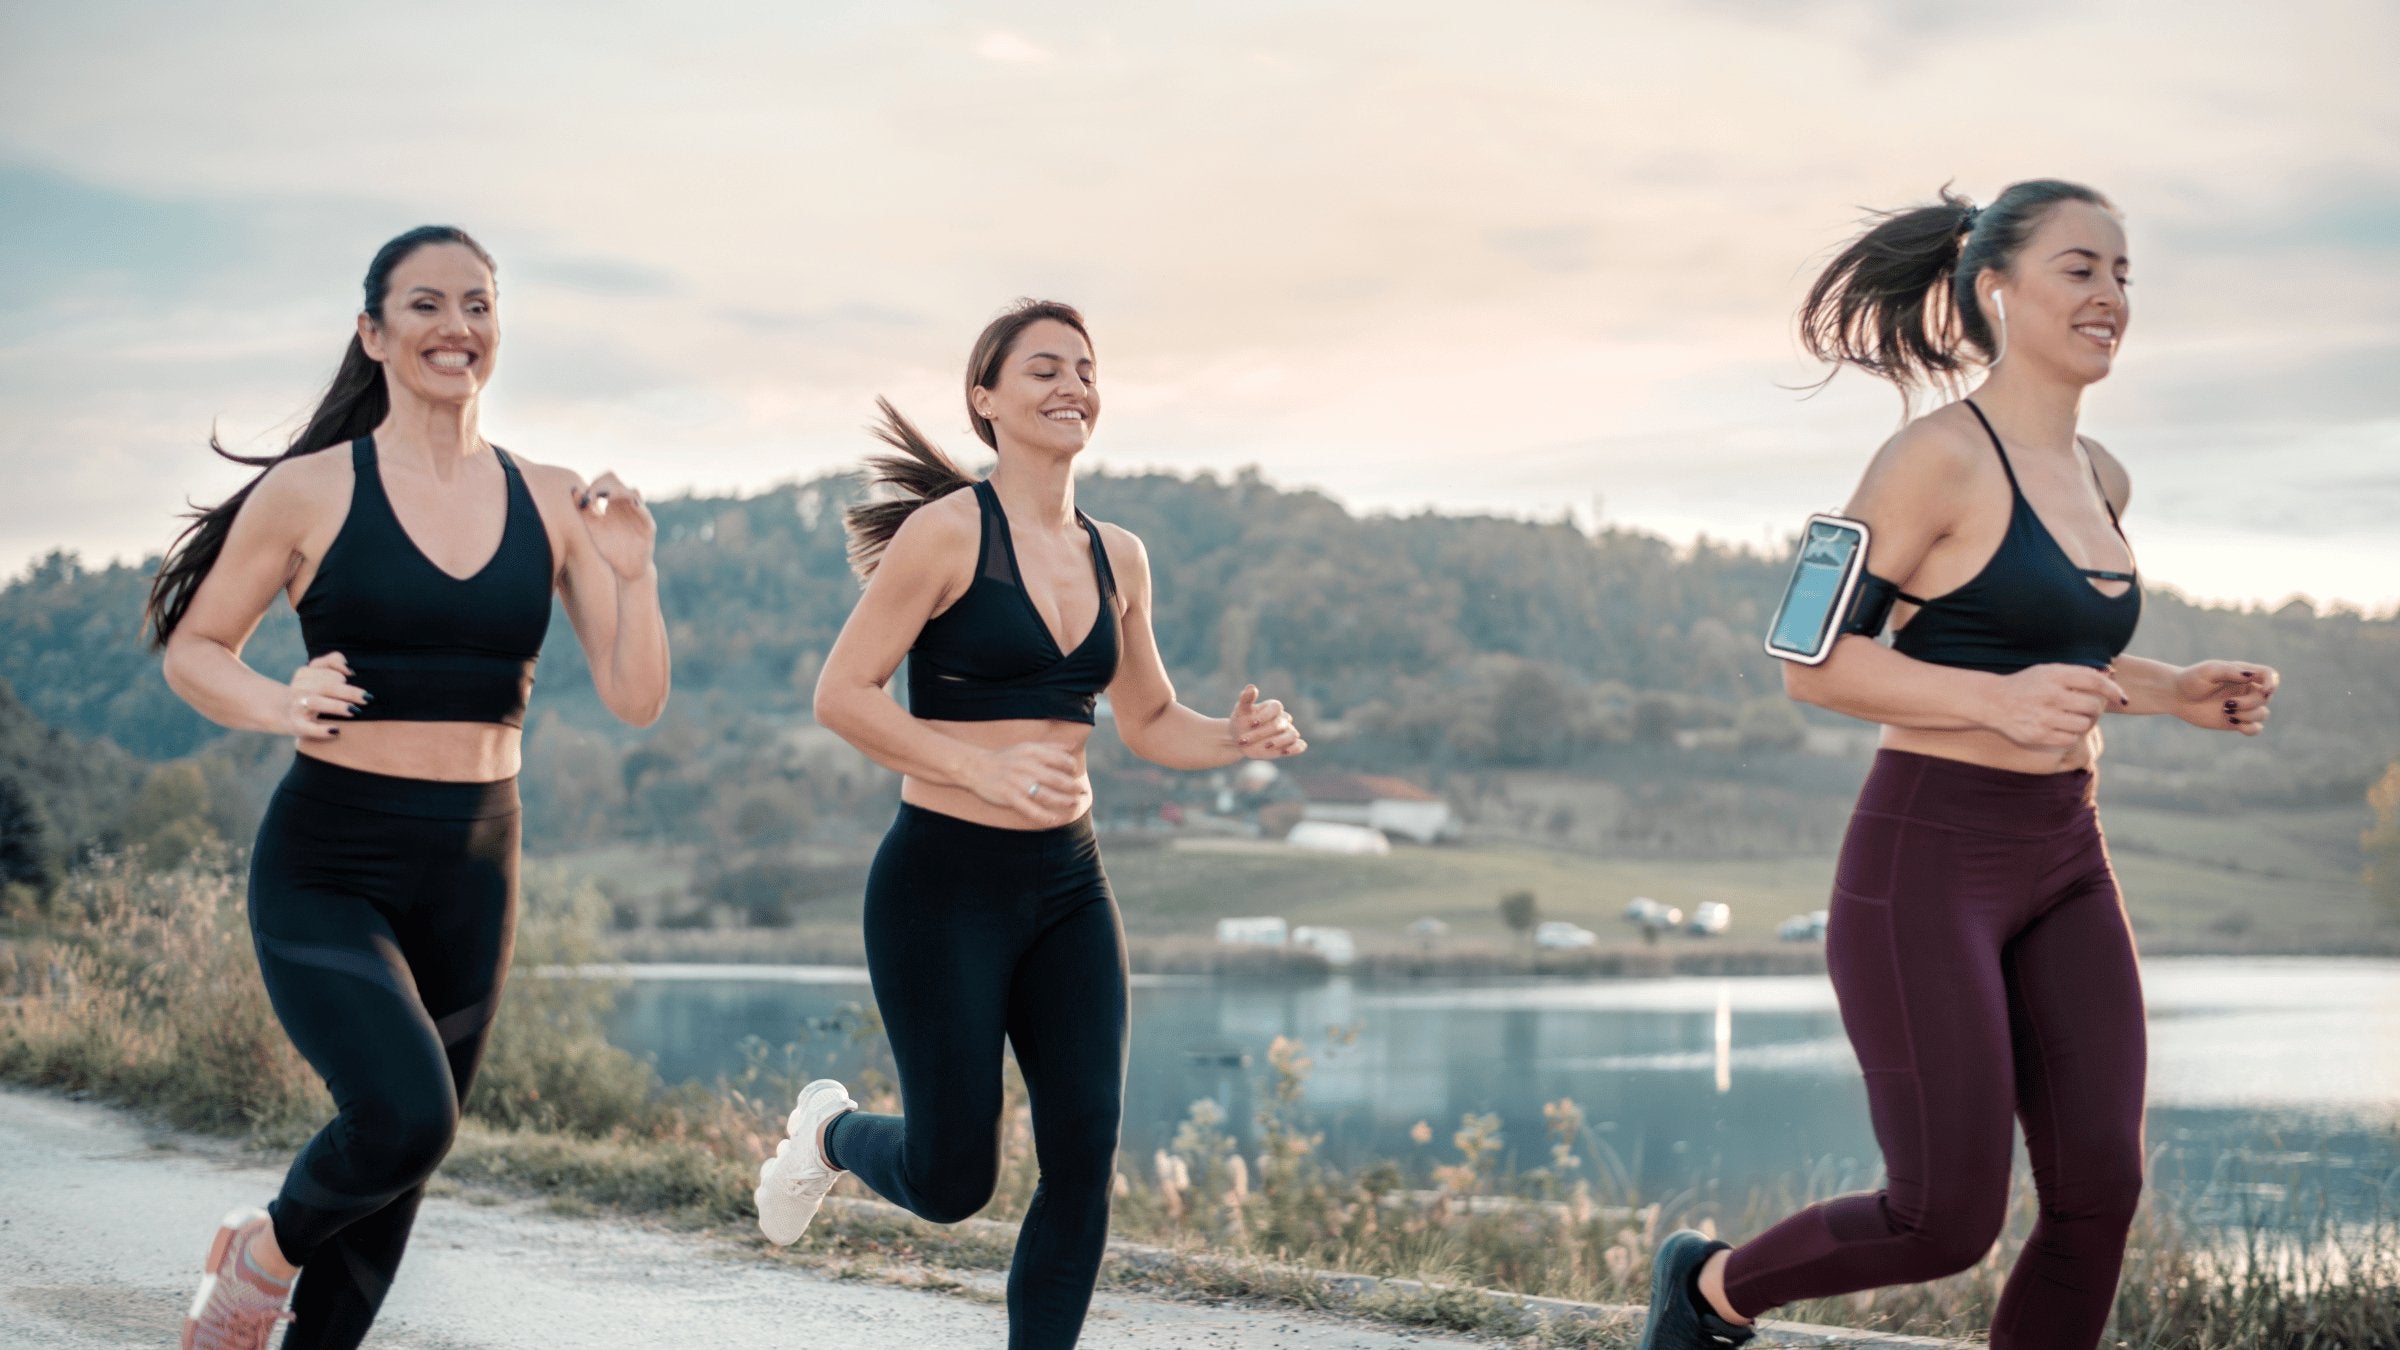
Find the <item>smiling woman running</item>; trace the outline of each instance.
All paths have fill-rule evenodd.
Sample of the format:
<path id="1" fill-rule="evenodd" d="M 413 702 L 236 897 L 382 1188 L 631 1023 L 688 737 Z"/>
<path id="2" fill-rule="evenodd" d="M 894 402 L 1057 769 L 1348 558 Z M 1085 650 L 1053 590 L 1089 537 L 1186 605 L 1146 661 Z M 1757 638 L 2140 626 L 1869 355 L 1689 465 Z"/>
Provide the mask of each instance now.
<path id="1" fill-rule="evenodd" d="M 2009 1204 L 2013 1117 L 2022 1123 L 2039 1201 L 2038 1217 L 1992 1319 L 1992 1350 L 2089 1350 L 2103 1334 L 2142 1180 L 2145 1031 L 2136 953 L 2094 805 L 2102 714 L 2171 714 L 2205 730 L 2259 735 L 2278 674 L 2259 662 L 2205 661 L 2185 668 L 2124 654 L 2142 607 L 2130 547 L 2119 524 L 2131 493 L 2125 468 L 2076 428 L 2084 392 L 2109 374 L 2130 320 L 2127 242 L 2117 210 L 2095 190 L 2051 179 L 2016 183 L 1981 210 L 1959 198 L 1888 215 L 1838 256 L 1814 284 L 1799 319 L 1811 353 L 1912 388 L 1988 367 L 1973 395 L 1908 423 L 1874 458 L 1847 511 L 1873 529 L 1870 584 L 1902 607 L 1891 646 L 1848 634 L 1821 666 L 1785 665 L 1790 695 L 1884 727 L 1837 864 L 1825 956 L 1845 1027 L 1863 1070 L 1887 1186 L 1808 1207 L 1735 1249 L 1686 1231 L 1661 1244 L 1643 1350 L 1696 1350 L 1748 1341 L 1750 1319 L 1782 1303 L 1946 1276 L 1980 1261 L 1999 1235 Z"/>
<path id="2" fill-rule="evenodd" d="M 801 1235 L 837 1173 L 848 1169 L 880 1195 L 934 1222 L 958 1222 L 989 1202 L 998 1176 L 1003 1039 L 1012 1047 L 1027 1087 L 1040 1180 L 1022 1226 L 1007 1289 L 1011 1350 L 1073 1346 L 1085 1317 L 1105 1243 L 1125 1072 L 1127 986 L 1121 922 L 1095 843 L 1083 754 L 1103 691 L 1120 737 L 1135 754 L 1171 769 L 1196 770 L 1300 754 L 1306 745 L 1280 706 L 1244 688 L 1229 719 L 1207 718 L 1177 703 L 1152 633 L 1150 564 L 1138 538 L 1075 510 L 1073 469 L 1101 410 L 1095 363 L 1083 317 L 1063 303 L 1024 301 L 992 322 L 975 344 L 965 378 L 975 432 L 998 456 L 989 478 L 973 482 L 886 403 L 881 437 L 906 454 L 874 461 L 879 478 L 907 496 L 851 510 L 852 554 L 866 588 L 825 663 L 814 702 L 818 721 L 903 777 L 901 808 L 872 865 L 865 898 L 866 961 L 898 1071 L 905 1116 L 863 1114 L 833 1079 L 804 1086 L 779 1152 L 761 1167 L 760 1226 L 779 1245 Z M 886 686 L 907 657 L 909 705 L 902 709 Z"/>
<path id="3" fill-rule="evenodd" d="M 422 226 L 388 242 L 369 263 L 355 336 L 322 403 L 282 456 L 237 460 L 265 471 L 194 521 L 158 570 L 148 605 L 172 688 L 222 726 L 296 737 L 298 754 L 268 808 L 252 853 L 248 913 L 264 980 L 279 1021 L 331 1091 L 338 1113 L 301 1151 L 269 1209 L 235 1212 L 219 1230 L 183 1334 L 184 1348 L 264 1347 L 279 1320 L 292 1319 L 284 1350 L 359 1345 L 391 1283 L 428 1177 L 448 1149 L 495 1011 L 510 949 L 517 889 L 519 735 L 556 590 L 582 642 L 604 705 L 629 723 L 652 723 L 668 698 L 669 658 L 652 557 L 653 524 L 637 493 L 608 474 L 588 486 L 570 471 L 519 460 L 481 438 L 477 412 L 500 346 L 492 259 L 462 230 Z M 310 660 L 285 683 L 250 670 L 240 651 L 278 593 L 295 607 Z"/>

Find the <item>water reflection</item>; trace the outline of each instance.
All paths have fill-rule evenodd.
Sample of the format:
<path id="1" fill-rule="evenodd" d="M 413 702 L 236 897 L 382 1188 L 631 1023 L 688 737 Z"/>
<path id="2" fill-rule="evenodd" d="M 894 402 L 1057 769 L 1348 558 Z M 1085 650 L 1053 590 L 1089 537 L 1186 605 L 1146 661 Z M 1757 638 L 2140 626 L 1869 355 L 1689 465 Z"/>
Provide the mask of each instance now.
<path id="1" fill-rule="evenodd" d="M 1279 1035 L 1303 1041 L 1314 1063 L 1305 1100 L 1329 1161 L 1343 1167 L 1386 1156 L 1420 1169 L 1447 1159 L 1449 1137 L 1463 1113 L 1497 1112 L 1515 1164 L 1530 1169 L 1548 1158 L 1541 1105 L 1568 1096 L 1583 1106 L 1591 1134 L 1578 1150 L 1655 1196 L 1699 1187 L 1736 1200 L 1812 1169 L 1820 1190 L 1872 1185 L 1877 1159 L 1854 1062 L 1826 983 L 1819 977 L 1464 985 L 1252 984 L 1137 978 L 1125 1137 L 1137 1157 L 1165 1144 L 1195 1099 L 1215 1100 L 1251 1149 L 1266 1047 Z M 2144 974 L 2152 1021 L 2150 1136 L 2158 1185 L 2198 1193 L 2225 1213 L 2265 1201 L 2279 1174 L 2308 1169 L 2335 1179 L 2343 1206 L 2369 1206 L 2400 1171 L 2400 962 L 2210 959 L 2150 961 Z M 872 1049 L 846 1034 L 868 993 L 862 972 L 833 968 L 718 967 L 655 972 L 634 982 L 615 1015 L 615 1040 L 656 1060 L 670 1082 L 739 1072 L 745 1038 L 799 1043 L 796 1069 L 852 1075 Z M 1410 1138 L 1419 1120 L 1433 1126 L 1430 1146 Z"/>

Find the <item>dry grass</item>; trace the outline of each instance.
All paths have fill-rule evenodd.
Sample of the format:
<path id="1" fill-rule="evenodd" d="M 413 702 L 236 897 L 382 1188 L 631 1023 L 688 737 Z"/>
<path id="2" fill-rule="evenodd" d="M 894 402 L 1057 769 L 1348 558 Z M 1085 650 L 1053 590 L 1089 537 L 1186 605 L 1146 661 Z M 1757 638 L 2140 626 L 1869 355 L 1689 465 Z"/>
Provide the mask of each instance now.
<path id="1" fill-rule="evenodd" d="M 1806 1178 L 1730 1207 L 1687 1196 L 1646 1196 L 1627 1183 L 1571 1102 L 1554 1104 L 1549 1164 L 1528 1174 L 1499 1174 L 1491 1118 L 1462 1119 L 1429 1190 L 1390 1161 L 1344 1172 L 1321 1165 L 1307 1121 L 1308 1053 L 1286 1041 L 1270 1053 L 1260 1156 L 1241 1157 L 1214 1102 L 1197 1102 L 1168 1150 L 1123 1162 L 1115 1217 L 1120 1237 L 1238 1258 L 1163 1267 L 1118 1261 L 1115 1278 L 1188 1292 L 1325 1303 L 1324 1286 L 1292 1277 L 1293 1266 L 1399 1277 L 1434 1285 L 1332 1300 L 1353 1311 L 1420 1325 L 1500 1332 L 1512 1313 L 1460 1290 L 1476 1286 L 1595 1302 L 1639 1302 L 1653 1244 L 1676 1226 L 1751 1233 L 1809 1195 Z M 329 1105 L 274 1023 L 256 972 L 232 874 L 221 856 L 158 874 L 112 862 L 82 871 L 64 888 L 61 925 L 0 943 L 0 1077 L 89 1092 L 185 1125 L 284 1143 L 324 1118 Z M 769 1149 L 795 1083 L 768 1055 L 713 1091 L 662 1089 L 649 1067 L 604 1042 L 605 984 L 522 978 L 512 988 L 448 1176 L 551 1196 L 556 1203 L 672 1215 L 700 1225 L 747 1225 L 755 1161 Z M 2279 1178 L 2289 1199 L 2236 1234 L 2191 1229 L 2146 1208 L 2135 1233 L 2112 1341 L 2134 1350 L 2400 1350 L 2400 1215 L 2347 1223 L 2308 1206 L 2327 1191 L 2306 1174 Z M 1930 1335 L 1969 1335 L 1987 1324 L 2004 1276 L 2031 1223 L 2028 1192 L 2002 1241 L 1977 1268 L 1949 1280 L 1782 1310 L 1792 1318 Z M 848 1206 L 812 1237 L 813 1260 L 993 1268 L 1007 1262 L 1007 1243 L 987 1228 L 942 1229 Z M 519 962 L 573 965 L 596 957 L 604 905 L 595 892 L 540 872 L 529 877 Z M 1028 1117 L 1012 1072 L 996 1218 L 1020 1216 L 1036 1182 Z M 1534 1334 L 1546 1344 L 1622 1345 L 1618 1327 L 1553 1324 Z M 871 1107 L 896 1105 L 889 1074 L 871 1070 L 853 1087 Z M 873 1022 L 851 1034 L 879 1041 Z"/>

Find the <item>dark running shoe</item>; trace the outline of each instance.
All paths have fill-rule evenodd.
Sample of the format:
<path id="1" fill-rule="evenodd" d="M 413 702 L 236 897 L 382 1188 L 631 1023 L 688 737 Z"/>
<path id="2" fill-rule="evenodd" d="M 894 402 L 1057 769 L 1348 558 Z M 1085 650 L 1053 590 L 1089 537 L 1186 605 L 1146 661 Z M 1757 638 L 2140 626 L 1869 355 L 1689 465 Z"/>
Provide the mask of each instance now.
<path id="1" fill-rule="evenodd" d="M 1753 1339 L 1753 1329 L 1735 1325 L 1692 1305 L 1692 1276 L 1715 1252 L 1728 1246 L 1691 1229 L 1676 1232 L 1662 1243 L 1655 1256 L 1648 1314 L 1637 1350 L 1712 1350 L 1743 1345 Z"/>

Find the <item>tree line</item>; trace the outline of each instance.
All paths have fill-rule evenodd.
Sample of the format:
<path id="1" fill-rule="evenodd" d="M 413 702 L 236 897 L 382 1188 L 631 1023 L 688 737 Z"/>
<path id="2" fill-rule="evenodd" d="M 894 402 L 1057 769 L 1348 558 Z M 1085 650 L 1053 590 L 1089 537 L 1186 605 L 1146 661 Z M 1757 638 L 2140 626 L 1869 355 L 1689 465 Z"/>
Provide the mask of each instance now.
<path id="1" fill-rule="evenodd" d="M 1253 679 L 1295 707 L 1325 765 L 1416 772 L 1429 779 L 1532 767 L 1603 776 L 1759 776 L 1839 718 L 1790 705 L 1757 641 L 1789 566 L 1787 557 L 1708 541 L 1682 547 L 1642 531 L 1480 515 L 1356 515 L 1318 492 L 1279 489 L 1248 470 L 1232 476 L 1092 473 L 1079 481 L 1079 505 L 1142 536 L 1153 560 L 1161 651 L 1187 702 L 1212 709 Z M 856 597 L 840 520 L 857 480 L 834 474 L 748 496 L 694 496 L 658 501 L 660 576 L 676 659 L 674 704 L 658 728 L 632 732 L 604 714 L 561 615 L 541 663 L 525 780 L 530 821 L 558 841 L 669 837 L 706 843 L 729 870 L 771 839 L 807 839 L 823 824 L 882 812 L 892 784 L 810 724 L 808 699 L 824 655 Z M 78 766 L 2 788 L 42 802 L 52 843 L 99 834 L 93 802 L 118 791 L 120 812 L 147 789 L 158 820 L 181 815 L 235 833 L 258 808 L 285 749 L 259 737 L 226 738 L 171 694 L 139 629 L 142 598 L 157 560 L 92 568 L 64 551 L 39 560 L 0 591 L 0 677 L 14 687 L 8 713 L 16 765 L 70 759 Z M 2253 803 L 2357 802 L 2400 751 L 2400 620 L 2338 608 L 2203 606 L 2154 588 L 2134 650 L 2173 661 L 2220 655 L 2273 662 L 2286 676 L 2272 733 L 2256 740 L 2197 735 L 2152 719 L 2111 719 L 2109 770 L 2114 791 L 2199 810 Z M 1145 805 L 1173 791 L 1102 737 L 1093 742 L 1105 800 Z M 260 669 L 280 676 L 303 659 L 295 620 L 278 605 L 246 653 Z M 155 764 L 189 759 L 181 788 L 149 787 Z"/>

